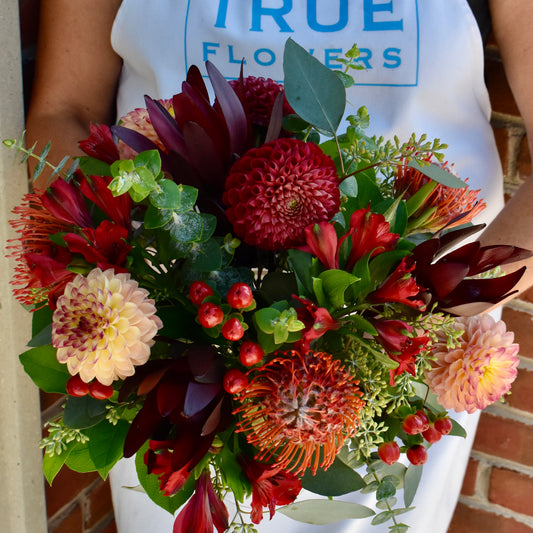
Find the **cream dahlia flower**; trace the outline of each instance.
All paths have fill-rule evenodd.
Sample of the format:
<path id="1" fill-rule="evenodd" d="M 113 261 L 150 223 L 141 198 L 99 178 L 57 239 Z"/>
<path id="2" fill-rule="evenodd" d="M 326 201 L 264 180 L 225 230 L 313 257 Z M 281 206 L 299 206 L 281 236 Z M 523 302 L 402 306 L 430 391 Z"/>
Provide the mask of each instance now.
<path id="1" fill-rule="evenodd" d="M 516 377 L 519 360 L 517 356 L 519 346 L 513 342 L 515 334 L 506 331 L 506 324 L 502 321 L 496 322 L 490 315 L 485 314 L 472 317 L 456 318 L 456 328 L 465 330 L 458 340 L 460 344 L 448 350 L 445 339 L 434 345 L 432 352 L 436 359 L 433 363 L 433 368 L 426 372 L 426 381 L 430 388 L 438 397 L 439 402 L 444 408 L 471 413 L 484 408 L 496 401 L 509 391 L 512 383 Z"/>
<path id="2" fill-rule="evenodd" d="M 95 378 L 104 385 L 110 385 L 115 379 L 123 379 L 134 374 L 134 366 L 142 365 L 148 360 L 154 336 L 162 326 L 161 320 L 155 315 L 156 309 L 153 300 L 148 298 L 148 291 L 138 287 L 138 283 L 130 278 L 130 274 L 115 274 L 111 268 L 105 271 L 95 268 L 86 277 L 79 275 L 67 284 L 63 295 L 57 299 L 57 307 L 53 314 L 52 331 L 52 344 L 56 348 L 58 361 L 66 364 L 71 375 L 79 374 L 83 381 L 88 382 Z"/>

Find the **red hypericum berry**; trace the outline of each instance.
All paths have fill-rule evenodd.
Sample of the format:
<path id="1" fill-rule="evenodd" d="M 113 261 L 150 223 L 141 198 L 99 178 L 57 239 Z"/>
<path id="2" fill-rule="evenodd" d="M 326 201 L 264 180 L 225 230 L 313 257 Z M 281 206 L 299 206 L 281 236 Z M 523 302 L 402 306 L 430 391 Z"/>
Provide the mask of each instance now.
<path id="1" fill-rule="evenodd" d="M 94 398 L 100 400 L 104 400 L 110 398 L 112 395 L 114 390 L 111 385 L 105 385 L 101 383 L 97 380 L 93 380 L 89 385 L 89 394 Z"/>
<path id="2" fill-rule="evenodd" d="M 226 297 L 227 303 L 232 307 L 236 309 L 244 309 L 248 307 L 252 304 L 253 300 L 253 296 L 252 289 L 245 283 L 239 282 L 232 285 L 229 290 Z"/>
<path id="3" fill-rule="evenodd" d="M 403 420 L 402 427 L 405 432 L 410 435 L 415 435 L 420 433 L 424 430 L 425 424 L 423 420 L 416 414 L 410 414 Z"/>
<path id="4" fill-rule="evenodd" d="M 430 425 L 429 428 L 422 432 L 422 435 L 427 442 L 431 443 L 435 443 L 439 441 L 442 437 L 442 434 L 436 429 L 434 425 Z"/>
<path id="5" fill-rule="evenodd" d="M 452 428 L 452 422 L 450 418 L 448 417 L 442 417 L 444 418 L 439 418 L 435 421 L 434 425 L 436 430 L 440 432 L 443 436 L 447 435 L 451 432 Z"/>
<path id="6" fill-rule="evenodd" d="M 82 380 L 78 373 L 67 380 L 66 386 L 66 390 L 68 395 L 75 397 L 83 397 L 89 393 L 89 385 Z"/>
<path id="7" fill-rule="evenodd" d="M 424 431 L 428 429 L 430 425 L 430 423 L 429 419 L 424 411 L 420 410 L 415 413 L 416 417 L 417 415 L 421 420 L 423 425 L 422 427 L 422 431 Z"/>
<path id="8" fill-rule="evenodd" d="M 239 340 L 243 337 L 244 333 L 244 329 L 242 324 L 238 318 L 230 318 L 224 323 L 222 327 L 221 332 L 224 338 L 231 341 L 235 341 Z"/>
<path id="9" fill-rule="evenodd" d="M 189 297 L 192 303 L 197 306 L 201 305 L 205 298 L 213 294 L 213 289 L 203 281 L 196 281 L 191 284 L 189 291 Z"/>
<path id="10" fill-rule="evenodd" d="M 243 390 L 248 384 L 248 379 L 246 375 L 241 371 L 237 369 L 231 369 L 226 372 L 223 378 L 223 386 L 224 390 L 230 394 L 236 394 Z"/>
<path id="11" fill-rule="evenodd" d="M 426 463 L 428 456 L 426 448 L 422 445 L 415 445 L 407 450 L 407 457 L 410 462 L 414 465 L 421 465 Z"/>
<path id="12" fill-rule="evenodd" d="M 382 443 L 378 448 L 378 454 L 381 460 L 387 464 L 391 465 L 397 462 L 400 456 L 400 450 L 399 445 L 394 441 L 389 442 Z"/>
<path id="13" fill-rule="evenodd" d="M 208 328 L 212 328 L 216 326 L 221 323 L 224 317 L 223 310 L 217 305 L 210 302 L 206 302 L 201 304 L 198 310 L 198 320 L 202 326 Z"/>
<path id="14" fill-rule="evenodd" d="M 262 360 L 264 354 L 263 350 L 260 345 L 254 342 L 250 341 L 246 341 L 242 343 L 239 353 L 239 359 L 241 363 L 245 366 L 252 366 L 258 363 Z"/>

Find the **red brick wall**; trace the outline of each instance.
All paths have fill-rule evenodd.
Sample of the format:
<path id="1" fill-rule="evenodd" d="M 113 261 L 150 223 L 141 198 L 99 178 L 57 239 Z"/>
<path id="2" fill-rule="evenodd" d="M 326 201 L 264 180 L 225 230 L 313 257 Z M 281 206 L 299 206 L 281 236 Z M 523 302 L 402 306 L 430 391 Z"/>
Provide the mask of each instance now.
<path id="1" fill-rule="evenodd" d="M 533 289 L 509 305 L 504 309 L 504 319 L 515 333 L 521 348 L 522 364 L 512 394 L 504 405 L 490 408 L 483 414 L 460 500 L 449 533 L 524 533 L 533 531 L 533 337 L 530 333 L 533 314 Z M 47 487 L 46 494 L 50 533 L 115 533 L 115 529 L 108 483 L 101 480 L 95 475 L 83 475 L 65 470 L 60 473 L 52 487 Z M 487 80 L 495 113 L 493 122 L 506 177 L 506 192 L 511 196 L 519 185 L 531 172 L 531 160 L 528 152 L 524 129 L 509 89 L 494 45 L 488 45 Z M 25 90 L 26 96 L 30 93 L 36 40 L 39 0 L 20 0 Z M 55 409 L 57 398 L 43 397 L 43 419 Z"/>

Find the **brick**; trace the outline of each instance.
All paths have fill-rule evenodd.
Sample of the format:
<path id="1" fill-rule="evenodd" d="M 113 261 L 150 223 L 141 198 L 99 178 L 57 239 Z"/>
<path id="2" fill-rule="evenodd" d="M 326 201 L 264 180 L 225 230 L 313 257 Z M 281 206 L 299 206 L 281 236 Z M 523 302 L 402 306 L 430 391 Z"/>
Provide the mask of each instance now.
<path id="1" fill-rule="evenodd" d="M 532 166 L 531 155 L 529 151 L 528 138 L 524 137 L 521 142 L 519 151 L 517 159 L 517 169 L 519 177 L 525 178 L 531 175 L 532 171 Z"/>
<path id="2" fill-rule="evenodd" d="M 485 62 L 485 72 L 486 84 L 488 89 L 492 107 L 495 111 L 512 115 L 519 116 L 518 108 L 507 82 L 504 71 L 502 62 L 498 60 L 490 59 Z"/>
<path id="3" fill-rule="evenodd" d="M 53 405 L 65 396 L 61 394 L 44 393 L 43 391 L 40 391 L 40 403 L 41 411 L 45 410 Z"/>
<path id="4" fill-rule="evenodd" d="M 495 416 L 487 413 L 482 413 L 474 444 L 474 449 L 494 456 L 508 459 L 524 465 L 533 466 L 533 429 L 531 425 L 524 424 L 516 421 Z"/>
<path id="5" fill-rule="evenodd" d="M 505 397 L 508 404 L 515 408 L 533 413 L 533 371 L 529 371 L 525 369 L 519 369 L 516 380 L 512 383 L 511 393 Z"/>
<path id="6" fill-rule="evenodd" d="M 455 511 L 452 521 L 447 533 L 531 533 L 531 528 L 512 519 L 501 516 L 497 514 L 469 507 L 459 502 Z"/>
<path id="7" fill-rule="evenodd" d="M 533 493 L 533 478 L 524 474 L 516 472 L 503 468 L 493 468 L 491 472 L 489 492 L 489 501 L 525 515 L 533 516 L 533 509 L 531 497 Z"/>
<path id="8" fill-rule="evenodd" d="M 465 474 L 461 491 L 461 495 L 472 496 L 475 492 L 475 491 L 479 462 L 471 458 L 470 458 Z"/>
<path id="9" fill-rule="evenodd" d="M 531 288 L 529 289 L 520 295 L 519 299 L 529 303 L 533 303 L 533 288 Z M 533 353 L 529 356 L 533 358 Z"/>
<path id="10" fill-rule="evenodd" d="M 82 474 L 72 471 L 64 466 L 54 480 L 51 487 L 45 482 L 45 491 L 48 517 L 51 517 L 67 504 L 75 500 L 81 492 L 98 478 L 98 473 L 92 473 Z"/>
<path id="11" fill-rule="evenodd" d="M 87 530 L 99 522 L 113 511 L 110 487 L 108 481 L 103 481 L 96 485 L 91 491 L 87 493 L 82 504 L 84 526 Z"/>
<path id="12" fill-rule="evenodd" d="M 498 127 L 500 128 L 493 128 L 494 134 L 495 139 L 498 150 L 499 156 L 501 160 L 502 168 L 505 173 L 509 167 L 509 133 L 507 129 Z"/>
<path id="13" fill-rule="evenodd" d="M 507 307 L 503 309 L 502 318 L 507 325 L 507 329 L 513 331 L 515 334 L 515 340 L 520 346 L 520 354 L 526 357 L 533 357 L 533 336 L 530 334 L 533 327 L 533 316 L 525 312 L 519 311 Z"/>
<path id="14" fill-rule="evenodd" d="M 114 519 L 105 529 L 100 532 L 101 533 L 117 533 L 116 521 L 115 523 Z"/>
<path id="15" fill-rule="evenodd" d="M 49 533 L 84 533 L 82 521 L 82 513 L 80 507 L 76 506 L 69 515 L 65 517 L 61 523 L 53 525 L 55 527 L 49 527 Z"/>

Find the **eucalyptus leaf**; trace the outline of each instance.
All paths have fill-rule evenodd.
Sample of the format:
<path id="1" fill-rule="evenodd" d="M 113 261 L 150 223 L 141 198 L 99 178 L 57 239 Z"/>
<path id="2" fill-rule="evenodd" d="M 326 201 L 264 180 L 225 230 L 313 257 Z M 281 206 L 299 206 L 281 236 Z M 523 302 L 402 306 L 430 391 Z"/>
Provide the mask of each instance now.
<path id="1" fill-rule="evenodd" d="M 198 195 L 198 190 L 191 186 L 176 183 L 167 179 L 159 181 L 160 190 L 154 190 L 150 195 L 150 201 L 153 206 L 159 209 L 168 209 L 179 213 L 183 213 L 193 208 L 196 202 Z"/>
<path id="2" fill-rule="evenodd" d="M 423 470 L 423 465 L 411 465 L 407 469 L 404 480 L 404 502 L 407 508 L 412 504 L 419 485 Z"/>
<path id="3" fill-rule="evenodd" d="M 466 183 L 458 178 L 453 174 L 447 171 L 441 167 L 433 164 L 423 165 L 414 160 L 409 162 L 408 166 L 415 169 L 439 183 L 448 187 L 455 188 L 463 188 L 468 187 Z"/>
<path id="4" fill-rule="evenodd" d="M 222 265 L 222 253 L 219 243 L 213 239 L 211 239 L 205 242 L 197 243 L 193 244 L 189 252 L 189 257 L 191 261 L 191 267 L 196 270 L 202 272 L 209 272 L 219 270 Z"/>
<path id="5" fill-rule="evenodd" d="M 169 231 L 172 238 L 178 241 L 187 243 L 192 242 L 196 242 L 201 239 L 203 231 L 203 219 L 201 215 L 193 211 L 189 211 L 182 213 L 175 211 L 172 212 L 171 220 L 165 225 L 165 229 Z"/>
<path id="6" fill-rule="evenodd" d="M 56 354 L 56 349 L 50 345 L 33 348 L 20 355 L 20 359 L 25 371 L 36 385 L 45 392 L 66 394 L 65 385 L 70 376 L 66 365 L 58 362 Z"/>
<path id="7" fill-rule="evenodd" d="M 316 494 L 324 496 L 338 496 L 359 490 L 365 486 L 365 482 L 359 474 L 338 458 L 335 458 L 333 464 L 326 470 L 319 468 L 314 476 L 308 469 L 302 479 L 302 487 Z"/>
<path id="8" fill-rule="evenodd" d="M 324 65 L 291 39 L 285 45 L 283 66 L 284 70 L 284 86 L 287 99 L 294 110 L 300 117 L 316 127 L 334 135 L 343 117 L 346 101 L 346 95 L 343 82 L 335 73 Z"/>
<path id="9" fill-rule="evenodd" d="M 276 510 L 294 520 L 310 524 L 319 525 L 325 525 L 348 519 L 358 519 L 372 516 L 376 513 L 371 509 L 362 505 L 354 503 L 336 500 L 316 499 L 310 499 L 297 502 Z"/>
<path id="10" fill-rule="evenodd" d="M 92 157 L 86 156 L 81 156 L 76 158 L 79 164 L 79 167 L 84 174 L 88 176 L 94 175 L 103 176 L 111 176 L 110 165 L 98 159 Z"/>

